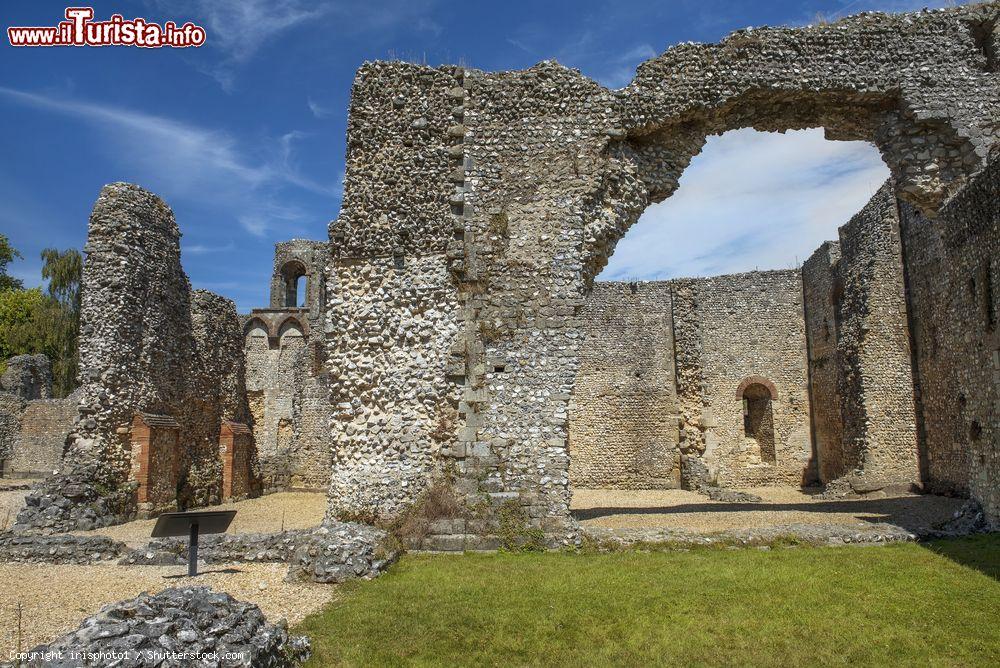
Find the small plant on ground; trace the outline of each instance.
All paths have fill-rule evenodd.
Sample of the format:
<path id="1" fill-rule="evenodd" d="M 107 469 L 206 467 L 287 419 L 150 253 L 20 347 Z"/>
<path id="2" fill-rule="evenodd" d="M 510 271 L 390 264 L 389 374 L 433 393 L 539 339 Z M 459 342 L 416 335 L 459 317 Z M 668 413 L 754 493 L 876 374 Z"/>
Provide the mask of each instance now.
<path id="1" fill-rule="evenodd" d="M 541 551 L 545 549 L 545 538 L 544 533 L 540 528 L 532 527 L 527 513 L 517 501 L 512 499 L 504 502 L 496 508 L 497 531 L 500 542 L 501 549 L 509 551 Z"/>

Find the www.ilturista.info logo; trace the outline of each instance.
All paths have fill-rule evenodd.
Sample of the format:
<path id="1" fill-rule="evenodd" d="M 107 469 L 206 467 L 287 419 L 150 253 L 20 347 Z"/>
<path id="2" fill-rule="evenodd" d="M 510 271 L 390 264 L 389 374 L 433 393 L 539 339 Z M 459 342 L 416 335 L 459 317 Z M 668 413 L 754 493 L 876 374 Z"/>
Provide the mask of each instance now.
<path id="1" fill-rule="evenodd" d="M 179 48 L 202 46 L 206 39 L 206 32 L 203 27 L 187 22 L 181 26 L 170 20 L 161 25 L 137 17 L 127 21 L 122 15 L 114 14 L 106 21 L 93 21 L 94 11 L 92 7 L 70 7 L 65 10 L 66 21 L 60 21 L 55 27 L 7 27 L 10 45 L 17 47 L 78 46 L 134 46 L 146 48 L 172 47 Z"/>

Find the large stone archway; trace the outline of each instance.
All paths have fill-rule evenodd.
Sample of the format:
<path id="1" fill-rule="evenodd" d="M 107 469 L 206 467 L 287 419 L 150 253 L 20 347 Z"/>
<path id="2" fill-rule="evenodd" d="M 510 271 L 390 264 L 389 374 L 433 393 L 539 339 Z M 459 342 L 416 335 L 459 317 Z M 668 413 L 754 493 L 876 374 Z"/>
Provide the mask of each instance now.
<path id="1" fill-rule="evenodd" d="M 341 215 L 330 227 L 331 260 L 328 269 L 327 362 L 332 381 L 334 467 L 331 488 L 331 513 L 388 516 L 414 500 L 436 472 L 451 471 L 460 490 L 474 498 L 519 503 L 533 524 L 554 535 L 570 528 L 566 423 L 582 343 L 576 316 L 586 291 L 619 240 L 649 204 L 671 195 L 684 168 L 710 135 L 745 126 L 774 131 L 823 126 L 831 139 L 866 139 L 879 147 L 904 199 L 932 219 L 943 201 L 983 168 L 998 137 L 997 4 L 902 15 L 866 14 L 818 27 L 742 30 L 716 45 L 681 45 L 641 65 L 631 85 L 611 92 L 578 72 L 548 61 L 524 71 L 500 73 L 378 62 L 360 68 L 352 92 L 345 193 Z"/>

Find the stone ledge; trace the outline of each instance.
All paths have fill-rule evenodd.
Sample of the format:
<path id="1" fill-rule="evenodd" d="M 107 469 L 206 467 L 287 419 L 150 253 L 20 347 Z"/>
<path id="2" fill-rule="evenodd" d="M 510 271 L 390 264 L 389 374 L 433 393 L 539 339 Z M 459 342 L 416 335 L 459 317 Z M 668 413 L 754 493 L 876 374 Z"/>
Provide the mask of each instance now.
<path id="1" fill-rule="evenodd" d="M 111 560 L 121 555 L 126 549 L 125 544 L 104 536 L 46 535 L 26 535 L 11 533 L 0 534 L 0 562 L 15 563 L 88 564 Z"/>

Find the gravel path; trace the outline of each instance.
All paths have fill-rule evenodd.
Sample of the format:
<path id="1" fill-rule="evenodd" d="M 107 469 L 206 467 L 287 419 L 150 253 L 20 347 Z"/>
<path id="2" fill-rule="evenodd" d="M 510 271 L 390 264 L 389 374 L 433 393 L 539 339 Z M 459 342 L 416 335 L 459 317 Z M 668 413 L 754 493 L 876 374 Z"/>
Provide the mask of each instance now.
<path id="1" fill-rule="evenodd" d="M 266 533 L 282 531 L 282 524 L 285 529 L 306 529 L 317 525 L 322 521 L 326 508 L 326 495 L 322 493 L 300 492 L 283 492 L 238 502 L 203 508 L 196 510 L 215 510 L 236 509 L 237 513 L 227 533 Z M 82 535 L 102 534 L 123 542 L 134 548 L 148 543 L 156 519 L 134 521 L 129 523 L 95 530 L 91 532 L 73 532 Z"/>
<path id="2" fill-rule="evenodd" d="M 240 564 L 232 566 L 203 566 L 204 574 L 194 578 L 186 578 L 186 566 L 158 567 L 121 567 L 111 563 L 91 566 L 61 566 L 26 564 L 0 564 L 0 661 L 6 660 L 10 651 L 17 649 L 17 604 L 22 604 L 21 649 L 26 650 L 75 628 L 83 618 L 96 612 L 106 604 L 134 597 L 144 591 L 157 592 L 168 587 L 201 584 L 229 592 L 234 598 L 253 602 L 260 606 L 270 622 L 274 622 L 283 617 L 291 624 L 296 623 L 334 598 L 339 590 L 335 585 L 284 582 L 288 564 Z"/>
<path id="3" fill-rule="evenodd" d="M 3 488 L 10 486 L 17 486 L 37 482 L 37 480 L 17 480 L 4 478 L 0 483 L 0 531 L 5 530 L 14 524 L 18 513 L 24 505 L 24 498 L 29 490 L 27 489 L 20 489 L 8 490 Z"/>
<path id="4" fill-rule="evenodd" d="M 887 522 L 911 531 L 929 528 L 936 523 L 949 519 L 962 504 L 962 499 L 928 495 L 883 496 L 878 498 L 823 500 L 795 488 L 779 487 L 741 489 L 763 498 L 763 503 L 719 503 L 697 493 L 681 490 L 638 491 L 577 489 L 574 493 L 571 508 L 583 526 L 618 528 L 639 528 L 662 527 L 691 531 L 706 532 L 796 524 L 837 524 L 868 526 L 875 522 Z"/>
<path id="5" fill-rule="evenodd" d="M 168 587 L 192 583 L 208 585 L 228 592 L 236 598 L 257 603 L 272 622 L 282 617 L 294 624 L 329 601 L 337 591 L 334 585 L 284 582 L 289 565 L 283 563 L 239 564 L 228 566 L 202 565 L 205 574 L 193 579 L 186 578 L 186 566 L 137 566 L 121 567 L 114 563 L 87 566 L 20 564 L 0 564 L 0 661 L 6 660 L 8 651 L 17 648 L 17 604 L 22 604 L 22 649 L 29 649 L 76 627 L 82 619 L 109 603 L 136 596 L 143 591 L 156 592 Z M 326 496 L 321 493 L 287 492 L 219 506 L 211 509 L 237 509 L 237 514 L 228 533 L 276 532 L 284 529 L 305 529 L 321 523 L 326 507 Z M 155 519 L 136 521 L 91 532 L 76 532 L 82 535 L 102 534 L 136 547 L 148 543 Z M 24 490 L 0 492 L 0 522 L 10 513 L 10 525 L 23 503 Z"/>

